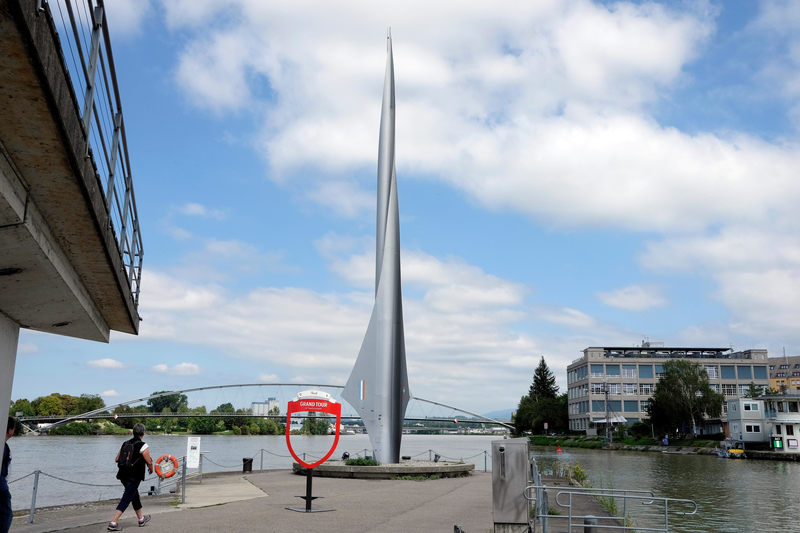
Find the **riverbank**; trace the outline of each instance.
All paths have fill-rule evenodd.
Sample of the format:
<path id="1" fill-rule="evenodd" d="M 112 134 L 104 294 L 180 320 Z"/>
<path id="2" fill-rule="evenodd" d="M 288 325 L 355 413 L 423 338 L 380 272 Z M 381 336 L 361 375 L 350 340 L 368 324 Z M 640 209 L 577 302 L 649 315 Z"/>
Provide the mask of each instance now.
<path id="1" fill-rule="evenodd" d="M 618 451 L 651 452 L 666 454 L 699 455 L 716 455 L 717 441 L 699 440 L 695 441 L 697 445 L 691 444 L 670 445 L 646 444 L 633 444 L 619 443 L 603 444 L 600 439 L 587 439 L 579 437 L 574 438 L 568 437 L 550 437 L 539 436 L 530 438 L 531 444 L 537 446 L 575 448 Z M 746 457 L 750 459 L 784 461 L 797 462 L 800 458 L 800 454 L 794 454 L 756 450 L 745 450 Z"/>

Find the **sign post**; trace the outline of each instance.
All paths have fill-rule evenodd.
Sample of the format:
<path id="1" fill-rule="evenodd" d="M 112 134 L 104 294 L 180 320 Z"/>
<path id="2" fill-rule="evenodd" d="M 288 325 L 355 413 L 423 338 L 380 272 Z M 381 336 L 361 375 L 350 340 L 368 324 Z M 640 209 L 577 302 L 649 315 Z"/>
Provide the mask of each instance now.
<path id="1" fill-rule="evenodd" d="M 306 468 L 306 495 L 297 497 L 304 499 L 306 504 L 304 509 L 294 508 L 285 508 L 293 511 L 307 513 L 333 511 L 333 509 L 311 509 L 311 502 L 319 497 L 312 496 L 313 469 L 328 460 L 336 449 L 340 435 L 341 413 L 341 403 L 336 402 L 329 394 L 321 391 L 310 390 L 298 393 L 298 396 L 288 403 L 286 426 L 286 442 L 292 456 L 298 463 Z M 333 445 L 324 457 L 317 461 L 308 463 L 299 457 L 295 452 L 292 445 L 290 436 L 291 428 L 291 414 L 300 412 L 325 413 L 336 416 L 335 427 L 335 435 Z"/>
<path id="2" fill-rule="evenodd" d="M 186 466 L 189 468 L 198 468 L 200 459 L 200 445 L 201 437 L 188 437 L 187 447 L 186 462 Z"/>

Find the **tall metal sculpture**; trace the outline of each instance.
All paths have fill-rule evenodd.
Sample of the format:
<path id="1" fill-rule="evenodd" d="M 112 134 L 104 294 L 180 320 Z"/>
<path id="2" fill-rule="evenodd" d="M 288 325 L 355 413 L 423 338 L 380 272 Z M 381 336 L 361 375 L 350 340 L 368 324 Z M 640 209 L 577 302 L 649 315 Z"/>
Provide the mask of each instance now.
<path id="1" fill-rule="evenodd" d="M 375 303 L 365 337 L 356 362 L 342 395 L 361 416 L 369 435 L 375 459 L 383 463 L 399 463 L 403 421 L 410 396 L 408 385 L 405 350 L 401 286 L 399 220 L 395 165 L 395 95 L 391 33 L 387 38 L 387 58 L 381 116 L 378 161 L 376 262 Z"/>

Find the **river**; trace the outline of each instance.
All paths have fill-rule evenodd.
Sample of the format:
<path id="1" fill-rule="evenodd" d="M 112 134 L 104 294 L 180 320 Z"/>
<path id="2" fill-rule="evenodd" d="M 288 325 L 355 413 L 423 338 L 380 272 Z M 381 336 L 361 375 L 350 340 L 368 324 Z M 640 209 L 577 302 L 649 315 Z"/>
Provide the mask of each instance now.
<path id="1" fill-rule="evenodd" d="M 533 447 L 540 469 L 546 473 L 559 463 L 581 464 L 595 487 L 652 490 L 657 496 L 692 499 L 698 503 L 698 514 L 690 517 L 670 516 L 670 530 L 679 533 L 700 533 L 788 532 L 800 531 L 800 507 L 796 504 L 800 489 L 800 463 L 790 462 L 721 459 L 711 456 L 592 450 L 565 447 L 560 455 L 553 448 Z M 121 486 L 114 478 L 116 466 L 113 460 L 124 438 L 110 436 L 88 437 L 45 437 L 15 437 L 9 441 L 13 458 L 9 480 L 12 481 L 38 469 L 50 475 L 77 482 L 112 486 L 106 487 L 79 485 L 41 476 L 37 498 L 37 507 L 116 498 L 121 494 Z M 201 449 L 205 452 L 204 471 L 240 470 L 243 457 L 254 457 L 253 470 L 260 469 L 263 448 L 263 469 L 288 469 L 292 462 L 283 436 L 202 436 Z M 455 435 L 403 435 L 401 454 L 424 458 L 435 452 L 448 459 L 462 459 L 474 463 L 479 471 L 484 469 L 485 451 L 489 454 L 487 464 L 491 471 L 491 442 L 498 437 Z M 163 454 L 185 455 L 187 436 L 146 435 L 154 459 Z M 314 458 L 323 456 L 333 443 L 331 437 L 291 437 L 295 450 Z M 367 435 L 342 435 L 333 457 L 339 457 L 346 451 L 355 456 L 370 447 Z M 33 482 L 31 476 L 11 484 L 13 509 L 29 509 Z M 142 488 L 155 483 L 154 479 L 143 483 Z M 638 519 L 634 508 L 633 519 Z"/>

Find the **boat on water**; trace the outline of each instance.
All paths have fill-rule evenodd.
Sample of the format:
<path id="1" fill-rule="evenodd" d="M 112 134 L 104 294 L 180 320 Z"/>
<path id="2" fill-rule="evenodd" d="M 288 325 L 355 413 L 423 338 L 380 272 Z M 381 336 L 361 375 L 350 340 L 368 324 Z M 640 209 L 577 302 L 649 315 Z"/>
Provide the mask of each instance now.
<path id="1" fill-rule="evenodd" d="M 715 451 L 718 457 L 725 458 L 746 458 L 744 450 L 744 442 L 733 439 L 727 438 L 720 442 L 720 445 Z"/>

